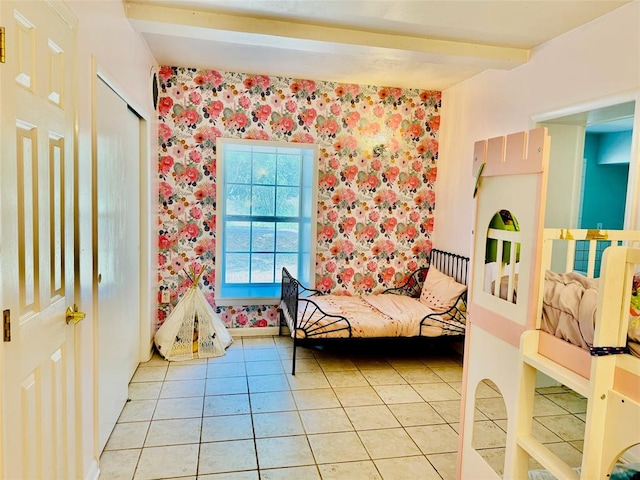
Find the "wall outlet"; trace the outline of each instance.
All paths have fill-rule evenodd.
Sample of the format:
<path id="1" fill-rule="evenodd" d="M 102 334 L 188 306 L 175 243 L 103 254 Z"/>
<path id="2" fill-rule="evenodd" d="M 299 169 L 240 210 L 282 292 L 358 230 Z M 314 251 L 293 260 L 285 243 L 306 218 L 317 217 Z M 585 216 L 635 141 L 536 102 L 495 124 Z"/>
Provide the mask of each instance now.
<path id="1" fill-rule="evenodd" d="M 161 303 L 169 303 L 170 301 L 170 292 L 167 290 L 162 290 L 161 297 Z"/>
<path id="2" fill-rule="evenodd" d="M 597 224 L 597 228 L 598 230 L 602 230 L 603 226 L 603 223 L 599 222 Z"/>

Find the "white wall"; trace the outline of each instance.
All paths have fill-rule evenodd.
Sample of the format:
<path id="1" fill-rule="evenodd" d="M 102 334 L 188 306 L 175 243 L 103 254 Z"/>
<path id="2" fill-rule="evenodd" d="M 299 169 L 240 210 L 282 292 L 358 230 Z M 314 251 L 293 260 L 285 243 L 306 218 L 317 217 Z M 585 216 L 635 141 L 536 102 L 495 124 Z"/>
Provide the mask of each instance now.
<path id="1" fill-rule="evenodd" d="M 444 91 L 442 101 L 437 190 L 437 206 L 435 214 L 434 243 L 437 247 L 467 255 L 471 252 L 473 205 L 472 193 L 474 181 L 471 167 L 474 141 L 533 128 L 532 117 L 613 96 L 638 92 L 640 88 L 640 2 L 636 1 L 543 45 L 534 50 L 528 63 L 510 71 L 488 71 Z M 636 190 L 634 198 L 638 199 Z"/>
<path id="2" fill-rule="evenodd" d="M 94 101 L 92 95 L 92 85 L 95 75 L 94 65 L 118 85 L 125 100 L 149 121 L 144 135 L 148 144 L 146 150 L 148 156 L 155 151 L 156 130 L 151 95 L 151 70 L 155 62 L 143 38 L 132 29 L 125 16 L 122 0 L 68 0 L 67 3 L 79 18 L 78 43 L 78 139 L 80 218 L 80 268 L 81 288 L 79 304 L 87 314 L 86 320 L 80 324 L 80 336 L 77 340 L 81 361 L 78 368 L 82 389 L 78 403 L 82 409 L 82 428 L 80 444 L 84 464 L 80 467 L 84 478 L 95 474 L 97 457 L 95 378 L 95 329 L 93 279 L 91 198 L 92 186 L 92 116 L 94 112 Z M 148 225 L 146 238 L 141 239 L 144 254 L 154 259 L 148 237 L 154 229 Z M 145 308 L 149 319 L 152 311 L 149 300 Z M 148 206 L 151 201 L 148 185 L 144 191 L 149 201 L 145 202 Z M 154 170 L 145 175 L 147 179 L 156 178 Z M 145 167 L 155 166 L 156 161 L 146 161 Z M 148 282 L 155 279 L 155 275 L 146 275 Z M 150 269 L 155 272 L 155 263 L 151 262 Z M 151 289 L 148 285 L 142 287 L 150 293 Z M 156 159 L 154 154 L 149 160 Z"/>

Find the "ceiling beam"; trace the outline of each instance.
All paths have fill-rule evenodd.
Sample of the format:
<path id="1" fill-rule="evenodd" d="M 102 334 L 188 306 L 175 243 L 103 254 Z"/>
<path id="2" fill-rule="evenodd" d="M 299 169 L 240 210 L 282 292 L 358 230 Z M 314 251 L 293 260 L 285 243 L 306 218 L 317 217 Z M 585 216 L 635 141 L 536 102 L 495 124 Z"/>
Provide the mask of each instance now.
<path id="1" fill-rule="evenodd" d="M 510 69 L 525 63 L 529 60 L 529 50 L 433 39 L 421 37 L 389 34 L 287 21 L 240 16 L 188 9 L 126 2 L 127 16 L 138 32 L 200 39 L 220 42 L 316 52 L 363 55 L 400 60 L 404 58 L 434 63 L 498 69 Z"/>

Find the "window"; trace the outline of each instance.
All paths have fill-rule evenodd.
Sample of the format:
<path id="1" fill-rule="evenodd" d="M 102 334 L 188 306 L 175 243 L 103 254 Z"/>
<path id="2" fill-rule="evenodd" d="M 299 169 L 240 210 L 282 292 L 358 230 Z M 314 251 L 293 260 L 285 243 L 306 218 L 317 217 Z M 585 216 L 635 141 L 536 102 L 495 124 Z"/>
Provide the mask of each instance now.
<path id="1" fill-rule="evenodd" d="M 277 304 L 280 296 L 281 271 L 284 266 L 305 285 L 311 285 L 314 276 L 316 233 L 317 149 L 315 145 L 217 138 L 217 190 L 216 305 L 256 305 Z"/>

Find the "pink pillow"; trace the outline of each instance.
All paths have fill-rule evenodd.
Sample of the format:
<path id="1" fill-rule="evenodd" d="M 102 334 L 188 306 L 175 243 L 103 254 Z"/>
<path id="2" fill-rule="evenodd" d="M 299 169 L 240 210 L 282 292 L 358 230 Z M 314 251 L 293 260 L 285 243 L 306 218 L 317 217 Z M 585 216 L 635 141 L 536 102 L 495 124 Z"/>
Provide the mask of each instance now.
<path id="1" fill-rule="evenodd" d="M 433 266 L 430 266 L 428 273 L 424 282 L 420 297 L 420 301 L 430 308 L 433 311 L 438 313 L 447 311 L 455 304 L 457 300 L 466 290 L 467 286 L 459 283 L 453 278 L 444 274 Z"/>

